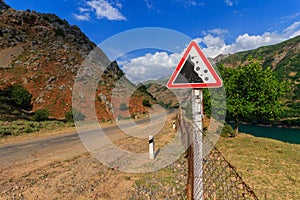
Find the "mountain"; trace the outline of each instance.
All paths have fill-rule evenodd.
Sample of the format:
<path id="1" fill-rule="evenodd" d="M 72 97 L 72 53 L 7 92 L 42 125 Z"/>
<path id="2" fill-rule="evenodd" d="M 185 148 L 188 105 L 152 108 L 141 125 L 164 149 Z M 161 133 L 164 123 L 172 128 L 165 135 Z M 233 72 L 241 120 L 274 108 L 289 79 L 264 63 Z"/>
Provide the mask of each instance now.
<path id="1" fill-rule="evenodd" d="M 277 75 L 279 80 L 288 80 L 292 82 L 295 87 L 294 94 L 295 94 L 294 99 L 300 99 L 300 40 L 300 36 L 293 38 L 275 45 L 261 47 L 257 49 L 248 51 L 241 52 L 226 56 L 222 55 L 218 56 L 215 60 L 218 65 L 222 64 L 223 65 L 229 67 L 236 67 L 240 65 L 244 65 L 248 63 L 248 58 L 252 57 L 252 59 L 261 63 L 263 67 L 271 67 Z"/>
<path id="2" fill-rule="evenodd" d="M 60 119 L 64 118 L 66 112 L 71 111 L 72 101 L 72 92 L 75 78 L 82 63 L 89 54 L 96 46 L 77 26 L 71 25 L 54 14 L 45 14 L 30 10 L 22 11 L 18 11 L 5 4 L 3 0 L 0 3 L 0 90 L 5 90 L 9 87 L 15 84 L 21 85 L 31 93 L 33 107 L 31 112 L 44 108 L 49 110 L 51 117 Z M 114 85 L 124 74 L 120 69 L 116 61 L 111 63 L 103 52 L 99 50 L 100 63 L 108 67 L 102 77 L 95 95 L 99 97 L 96 103 L 96 108 L 99 120 L 108 120 L 112 119 L 113 115 L 112 111 L 111 94 Z M 132 101 L 132 106 L 128 105 L 132 113 L 146 113 L 146 108 L 142 105 L 142 101 L 145 97 L 151 101 L 151 97 L 146 94 L 136 92 Z M 125 78 L 123 81 L 128 85 L 133 85 Z"/>
<path id="3" fill-rule="evenodd" d="M 216 65 L 222 65 L 233 68 L 249 63 L 249 58 L 262 64 L 263 68 L 271 67 L 278 77 L 279 81 L 285 80 L 291 83 L 292 91 L 286 98 L 286 104 L 287 108 L 285 113 L 283 114 L 282 118 L 300 118 L 300 36 L 296 37 L 274 45 L 261 47 L 256 49 L 237 53 L 228 55 L 221 55 L 215 58 Z"/>

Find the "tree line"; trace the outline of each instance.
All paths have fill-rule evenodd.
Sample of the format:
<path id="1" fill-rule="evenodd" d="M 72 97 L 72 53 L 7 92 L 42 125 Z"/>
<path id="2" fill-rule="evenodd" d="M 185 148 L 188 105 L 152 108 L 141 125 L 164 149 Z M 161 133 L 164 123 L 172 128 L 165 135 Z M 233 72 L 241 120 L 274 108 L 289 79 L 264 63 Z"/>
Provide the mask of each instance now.
<path id="1" fill-rule="evenodd" d="M 226 105 L 227 115 L 234 120 L 235 126 L 235 133 L 238 133 L 239 122 L 241 118 L 243 119 L 247 118 L 252 120 L 266 118 L 264 119 L 273 120 L 277 119 L 280 114 L 283 110 L 283 104 L 285 96 L 290 89 L 288 82 L 284 81 L 278 81 L 276 75 L 269 66 L 264 69 L 261 64 L 250 59 L 248 65 L 242 65 L 236 68 L 230 68 L 222 66 L 219 66 L 219 70 L 226 90 Z"/>

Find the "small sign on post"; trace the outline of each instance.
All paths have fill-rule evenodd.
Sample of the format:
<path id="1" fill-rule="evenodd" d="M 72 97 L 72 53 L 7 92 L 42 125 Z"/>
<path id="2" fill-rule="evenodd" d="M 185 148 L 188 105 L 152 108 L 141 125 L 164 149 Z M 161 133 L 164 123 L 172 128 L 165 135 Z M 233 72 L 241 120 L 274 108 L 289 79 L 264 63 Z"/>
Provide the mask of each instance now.
<path id="1" fill-rule="evenodd" d="M 150 135 L 149 138 L 149 153 L 150 159 L 152 159 L 153 161 L 154 157 L 154 136 Z"/>
<path id="2" fill-rule="evenodd" d="M 193 177 L 193 185 L 190 190 L 186 192 L 193 194 L 193 200 L 204 200 L 203 181 L 203 144 L 202 140 L 203 134 L 203 124 L 202 120 L 204 115 L 203 106 L 203 97 L 202 88 L 216 88 L 222 86 L 222 82 L 220 78 L 196 42 L 192 41 L 187 48 L 184 54 L 172 75 L 171 76 L 166 86 L 171 89 L 189 88 L 193 88 L 192 94 L 193 124 L 193 146 L 189 149 L 194 152 L 188 155 L 194 155 L 193 159 L 192 166 L 189 166 L 189 177 Z"/>

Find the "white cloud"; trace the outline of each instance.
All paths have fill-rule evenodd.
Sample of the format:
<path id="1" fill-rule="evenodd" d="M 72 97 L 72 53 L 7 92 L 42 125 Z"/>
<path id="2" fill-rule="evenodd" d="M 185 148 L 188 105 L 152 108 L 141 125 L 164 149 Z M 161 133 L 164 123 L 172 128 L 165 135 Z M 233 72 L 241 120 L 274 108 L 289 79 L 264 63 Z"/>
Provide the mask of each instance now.
<path id="1" fill-rule="evenodd" d="M 90 20 L 90 16 L 89 13 L 84 13 L 83 15 L 73 14 L 74 18 L 78 21 L 89 21 Z"/>
<path id="2" fill-rule="evenodd" d="M 229 30 L 220 28 L 216 28 L 214 29 L 208 30 L 207 32 L 219 35 L 227 34 L 229 32 L 227 31 Z"/>
<path id="3" fill-rule="evenodd" d="M 148 9 L 154 9 L 154 8 L 153 4 L 151 0 L 144 0 L 145 3 Z"/>
<path id="4" fill-rule="evenodd" d="M 283 32 L 288 33 L 294 32 L 296 28 L 297 29 L 300 25 L 300 21 L 297 21 L 295 22 L 284 30 Z"/>
<path id="5" fill-rule="evenodd" d="M 236 37 L 236 39 L 230 44 L 226 44 L 225 39 L 224 39 L 226 35 L 229 31 L 225 29 L 214 29 L 203 32 L 207 34 L 202 37 L 197 38 L 193 39 L 202 46 L 207 46 L 202 49 L 206 56 L 213 58 L 221 54 L 226 54 L 238 52 L 257 48 L 263 46 L 275 44 L 296 36 L 300 35 L 300 24 L 294 23 L 281 32 L 283 33 L 271 32 L 266 32 L 260 35 L 250 35 L 247 33 L 242 34 Z M 150 53 L 140 57 L 134 58 L 130 60 L 119 63 L 127 76 L 132 82 L 142 82 L 151 79 L 157 79 L 161 77 L 169 76 L 174 70 L 182 56 L 183 53 L 179 54 L 168 54 L 165 52 L 155 52 L 157 53 L 150 54 Z"/>
<path id="6" fill-rule="evenodd" d="M 170 55 L 165 52 L 157 52 L 153 54 L 149 53 L 143 56 L 131 59 L 130 61 L 127 61 L 119 63 L 122 67 L 122 69 L 125 73 L 128 79 L 135 83 L 140 82 L 147 80 L 153 79 L 157 79 L 171 74 L 178 63 L 182 55 L 178 54 L 170 54 Z"/>
<path id="7" fill-rule="evenodd" d="M 226 5 L 231 7 L 232 5 L 233 7 L 233 1 L 231 0 L 226 0 L 224 1 Z"/>
<path id="8" fill-rule="evenodd" d="M 204 32 L 206 35 L 200 38 L 196 38 L 195 41 L 202 45 L 206 46 L 203 51 L 206 55 L 213 58 L 220 54 L 227 54 L 242 51 L 254 49 L 263 46 L 272 45 L 297 36 L 300 35 L 300 20 L 292 24 L 288 27 L 281 32 L 283 33 L 273 32 L 266 32 L 260 35 L 250 35 L 247 33 L 237 36 L 234 42 L 230 44 L 226 44 L 224 37 L 228 32 L 226 29 L 214 29 Z"/>
<path id="9" fill-rule="evenodd" d="M 118 7 L 120 9 L 124 8 L 123 7 L 123 5 L 121 3 L 117 3 L 115 4 L 117 8 Z"/>
<path id="10" fill-rule="evenodd" d="M 115 2 L 115 7 L 106 0 L 88 0 L 90 1 L 85 1 L 84 5 L 81 5 L 83 6 L 78 8 L 78 9 L 81 14 L 73 14 L 76 20 L 81 21 L 89 21 L 91 13 L 93 13 L 96 15 L 97 19 L 101 19 L 105 18 L 109 20 L 126 20 L 126 17 L 122 15 L 122 14 L 118 9 L 122 9 L 122 4 L 118 2 Z"/>
<path id="11" fill-rule="evenodd" d="M 91 9 L 80 7 L 78 9 L 80 13 L 89 12 L 90 10 Z"/>
<path id="12" fill-rule="evenodd" d="M 173 1 L 181 3 L 185 6 L 184 7 L 199 6 L 203 6 L 205 5 L 203 1 L 195 0 L 173 0 Z"/>
<path id="13" fill-rule="evenodd" d="M 105 0 L 94 0 L 90 1 L 87 1 L 86 3 L 95 13 L 98 19 L 106 18 L 109 20 L 126 20 L 126 18 L 122 15 L 118 9 L 113 7 L 110 3 Z M 120 8 L 120 5 L 119 6 Z"/>
<path id="14" fill-rule="evenodd" d="M 299 30 L 295 32 L 289 36 L 289 38 L 293 38 L 300 35 L 300 30 Z"/>
<path id="15" fill-rule="evenodd" d="M 296 12 L 298 13 L 294 13 L 294 14 L 282 17 L 281 20 L 284 20 L 282 21 L 287 20 L 294 19 L 298 17 L 299 15 L 300 17 L 300 12 Z"/>
<path id="16" fill-rule="evenodd" d="M 226 54 L 253 49 L 257 48 L 261 46 L 271 45 L 277 43 L 278 43 L 286 39 L 288 39 L 288 37 L 286 38 L 281 35 L 274 33 L 265 32 L 263 35 L 250 35 L 246 33 L 242 35 L 239 35 L 232 44 L 226 44 L 224 39 L 220 36 L 214 36 L 210 34 L 202 38 L 197 38 L 196 41 L 201 44 L 201 43 L 205 45 L 206 47 L 202 49 L 204 50 L 203 51 L 206 55 L 206 56 L 214 58 L 220 54 Z"/>

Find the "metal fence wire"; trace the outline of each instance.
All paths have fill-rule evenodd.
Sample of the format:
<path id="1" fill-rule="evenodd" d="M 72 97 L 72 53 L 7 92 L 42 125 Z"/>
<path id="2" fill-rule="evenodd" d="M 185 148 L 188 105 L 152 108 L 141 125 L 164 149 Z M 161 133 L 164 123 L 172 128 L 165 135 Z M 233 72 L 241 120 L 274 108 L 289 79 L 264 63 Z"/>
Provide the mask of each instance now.
<path id="1" fill-rule="evenodd" d="M 206 155 L 203 159 L 203 164 L 202 168 L 203 172 L 203 186 L 202 190 L 203 195 L 203 199 L 208 200 L 258 200 L 258 199 L 253 190 L 244 182 L 242 178 L 237 172 L 234 167 L 230 164 L 216 147 L 212 147 L 209 153 L 203 154 Z M 188 160 L 188 165 L 189 171 L 187 185 L 187 198 L 190 200 L 194 199 L 193 196 L 193 191 L 197 189 L 195 184 L 194 186 L 194 176 L 193 172 L 195 167 L 198 168 L 194 164 L 194 151 L 193 147 L 194 147 L 192 140 L 193 136 L 193 122 L 185 120 L 178 114 L 178 127 L 180 127 L 182 144 L 185 145 L 188 150 L 186 156 Z"/>

